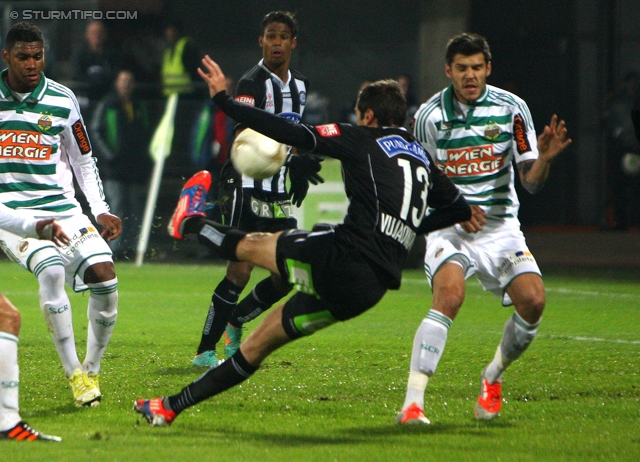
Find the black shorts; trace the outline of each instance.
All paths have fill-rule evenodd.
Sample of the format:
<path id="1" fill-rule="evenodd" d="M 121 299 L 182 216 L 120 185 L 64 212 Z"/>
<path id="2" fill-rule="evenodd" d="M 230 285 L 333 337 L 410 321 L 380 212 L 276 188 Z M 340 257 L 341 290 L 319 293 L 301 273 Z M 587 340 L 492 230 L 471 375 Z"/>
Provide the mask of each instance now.
<path id="1" fill-rule="evenodd" d="M 246 232 L 276 232 L 296 228 L 297 220 L 291 216 L 293 207 L 286 194 L 281 195 L 276 199 L 267 196 L 261 197 L 258 191 L 242 187 L 242 180 L 234 170 L 226 166 L 221 175 L 218 205 L 222 213 L 223 223 Z"/>
<path id="2" fill-rule="evenodd" d="M 276 259 L 281 276 L 294 286 L 299 293 L 293 296 L 289 303 L 296 304 L 301 299 L 312 297 L 319 301 L 315 310 L 327 309 L 336 320 L 343 321 L 359 315 L 375 305 L 386 293 L 387 289 L 380 279 L 375 267 L 356 250 L 338 241 L 333 229 L 313 232 L 298 230 L 285 231 L 278 240 L 276 252 Z"/>

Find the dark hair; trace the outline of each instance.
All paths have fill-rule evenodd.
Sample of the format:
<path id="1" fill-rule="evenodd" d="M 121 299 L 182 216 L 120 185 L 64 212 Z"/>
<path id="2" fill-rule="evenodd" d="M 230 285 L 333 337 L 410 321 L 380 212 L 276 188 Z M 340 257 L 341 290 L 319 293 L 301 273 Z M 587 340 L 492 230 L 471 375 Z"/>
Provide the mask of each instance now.
<path id="1" fill-rule="evenodd" d="M 280 23 L 287 25 L 291 30 L 292 35 L 294 38 L 297 37 L 298 29 L 297 21 L 292 13 L 285 11 L 274 11 L 267 14 L 263 19 L 261 23 L 260 28 L 261 35 L 264 34 L 264 31 L 268 24 L 273 22 Z"/>
<path id="2" fill-rule="evenodd" d="M 373 82 L 365 86 L 359 94 L 356 105 L 361 117 L 368 108 L 372 110 L 380 126 L 403 126 L 405 122 L 407 111 L 406 100 L 397 81 L 390 79 L 386 79 Z"/>
<path id="3" fill-rule="evenodd" d="M 5 48 L 8 52 L 14 47 L 17 42 L 42 42 L 44 45 L 44 38 L 42 33 L 38 27 L 34 24 L 25 22 L 21 22 L 12 26 L 8 32 L 5 41 Z"/>
<path id="4" fill-rule="evenodd" d="M 483 36 L 473 33 L 462 33 L 455 36 L 449 40 L 446 46 L 446 62 L 449 66 L 451 64 L 455 55 L 460 54 L 466 56 L 470 56 L 479 53 L 483 53 L 486 62 L 489 63 L 492 58 L 490 49 L 487 41 Z"/>

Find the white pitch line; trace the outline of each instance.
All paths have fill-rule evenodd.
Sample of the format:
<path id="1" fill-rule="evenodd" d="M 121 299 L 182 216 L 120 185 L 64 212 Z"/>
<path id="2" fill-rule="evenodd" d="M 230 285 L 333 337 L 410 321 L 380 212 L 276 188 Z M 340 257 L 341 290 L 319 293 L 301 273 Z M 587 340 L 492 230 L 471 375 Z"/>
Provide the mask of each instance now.
<path id="1" fill-rule="evenodd" d="M 602 342 L 612 343 L 627 344 L 640 345 L 640 340 L 633 340 L 611 339 L 598 338 L 584 337 L 580 337 L 566 336 L 547 334 L 543 334 L 538 336 L 540 337 L 552 339 L 568 340 L 577 341 Z"/>
<path id="2" fill-rule="evenodd" d="M 562 288 L 545 287 L 546 292 L 556 293 L 569 295 L 590 296 L 597 296 L 613 298 L 629 298 L 633 299 L 640 298 L 640 294 L 607 292 L 591 291 L 586 291 Z M 428 284 L 425 276 L 425 279 L 405 278 L 402 279 L 402 283 L 419 284 L 423 283 Z M 467 280 L 466 282 L 467 286 L 474 287 L 480 287 L 478 280 Z"/>
<path id="3" fill-rule="evenodd" d="M 548 292 L 553 292 L 561 294 L 565 294 L 587 296 L 600 296 L 616 298 L 616 297 L 623 298 L 640 298 L 640 294 L 620 293 L 610 292 L 588 291 L 577 290 L 562 288 L 551 288 L 547 287 L 546 290 Z"/>

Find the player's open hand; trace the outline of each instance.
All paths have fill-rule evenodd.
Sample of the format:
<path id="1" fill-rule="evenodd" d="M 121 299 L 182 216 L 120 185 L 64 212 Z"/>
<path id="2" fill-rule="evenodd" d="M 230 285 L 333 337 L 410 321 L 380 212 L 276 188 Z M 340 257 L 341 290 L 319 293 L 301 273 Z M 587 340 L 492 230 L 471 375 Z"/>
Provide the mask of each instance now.
<path id="1" fill-rule="evenodd" d="M 470 220 L 460 223 L 461 226 L 465 232 L 470 233 L 475 233 L 481 231 L 486 223 L 486 213 L 483 209 L 476 205 L 470 205 L 471 209 L 472 215 Z"/>
<path id="2" fill-rule="evenodd" d="M 109 213 L 103 213 L 96 217 L 97 222 L 103 227 L 101 234 L 102 237 L 106 237 L 107 241 L 111 241 L 119 237 L 122 233 L 122 223 L 120 218 L 116 216 Z"/>
<path id="3" fill-rule="evenodd" d="M 209 55 L 206 55 L 202 60 L 203 65 L 207 72 L 203 71 L 199 66 L 197 70 L 202 79 L 206 82 L 209 88 L 211 98 L 221 91 L 226 90 L 227 86 L 225 77 L 219 65 L 211 59 Z"/>
<path id="4" fill-rule="evenodd" d="M 549 162 L 553 160 L 558 154 L 571 144 L 572 140 L 567 137 L 567 129 L 564 120 L 558 121 L 558 117 L 554 114 L 552 117 L 549 125 L 545 126 L 543 131 L 538 137 L 537 143 L 540 156 Z"/>
<path id="5" fill-rule="evenodd" d="M 40 239 L 50 240 L 60 247 L 65 245 L 69 245 L 71 241 L 67 234 L 63 231 L 61 226 L 52 218 L 47 219 L 43 219 L 36 222 L 36 231 Z"/>

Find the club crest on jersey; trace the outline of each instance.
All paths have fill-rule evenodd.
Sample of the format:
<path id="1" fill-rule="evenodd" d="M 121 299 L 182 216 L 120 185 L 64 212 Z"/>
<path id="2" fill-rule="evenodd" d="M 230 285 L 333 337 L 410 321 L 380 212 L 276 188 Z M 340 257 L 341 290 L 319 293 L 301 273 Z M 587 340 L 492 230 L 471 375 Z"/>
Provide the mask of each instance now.
<path id="1" fill-rule="evenodd" d="M 490 139 L 488 140 L 494 141 L 498 138 L 500 134 L 500 130 L 498 125 L 495 122 L 489 121 L 489 123 L 485 126 L 484 133 L 485 138 Z"/>
<path id="2" fill-rule="evenodd" d="M 41 130 L 46 131 L 50 129 L 52 125 L 52 123 L 51 118 L 47 115 L 46 114 L 41 116 L 37 123 Z"/>
<path id="3" fill-rule="evenodd" d="M 265 109 L 267 109 L 274 108 L 275 106 L 273 95 L 272 93 L 268 93 L 267 96 L 267 100 L 265 104 Z"/>
<path id="4" fill-rule="evenodd" d="M 301 91 L 300 93 L 299 91 L 300 104 L 302 105 L 306 105 L 306 96 L 307 96 L 305 91 Z"/>
<path id="5" fill-rule="evenodd" d="M 419 142 L 416 141 L 410 142 L 398 135 L 388 135 L 390 136 L 383 137 L 376 140 L 381 149 L 391 158 L 401 154 L 412 156 L 428 166 L 426 152 Z"/>

